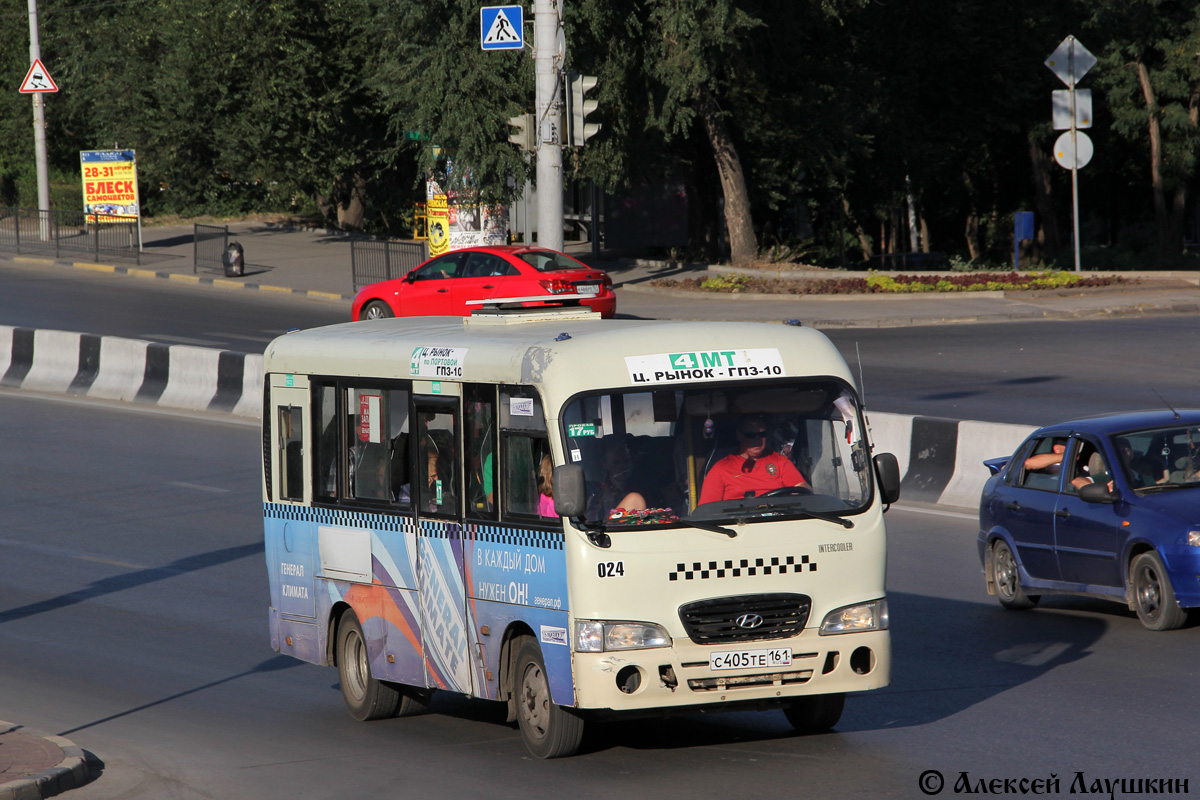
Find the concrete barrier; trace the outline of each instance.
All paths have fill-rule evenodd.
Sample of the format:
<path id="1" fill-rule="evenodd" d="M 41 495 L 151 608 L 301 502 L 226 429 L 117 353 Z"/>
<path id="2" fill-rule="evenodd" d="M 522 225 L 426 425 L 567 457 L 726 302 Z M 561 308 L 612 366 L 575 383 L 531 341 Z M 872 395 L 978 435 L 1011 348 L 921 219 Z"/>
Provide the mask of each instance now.
<path id="1" fill-rule="evenodd" d="M 0 386 L 34 391 L 139 403 L 167 408 L 219 412 L 256 419 L 261 415 L 262 381 L 262 356 L 181 345 L 166 345 L 137 340 L 60 331 L 0 326 Z"/>
<path id="2" fill-rule="evenodd" d="M 197 411 L 220 412 L 255 420 L 261 418 L 263 385 L 262 356 L 183 345 L 170 345 L 107 336 L 0 326 L 0 386 Z M 974 508 L 989 474 L 982 460 L 1011 453 L 1035 427 L 874 412 L 866 414 L 876 451 L 896 454 L 902 478 L 902 499 Z"/>

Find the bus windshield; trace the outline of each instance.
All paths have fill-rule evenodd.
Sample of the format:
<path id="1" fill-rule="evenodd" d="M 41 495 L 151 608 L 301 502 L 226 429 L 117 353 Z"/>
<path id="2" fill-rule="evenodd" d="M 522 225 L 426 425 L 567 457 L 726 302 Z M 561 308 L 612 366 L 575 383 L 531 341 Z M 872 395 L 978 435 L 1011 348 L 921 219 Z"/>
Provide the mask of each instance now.
<path id="1" fill-rule="evenodd" d="M 805 517 L 829 518 L 851 527 L 846 517 L 867 510 L 871 496 L 870 461 L 859 408 L 851 387 L 836 379 L 792 379 L 749 384 L 711 385 L 647 391 L 617 391 L 576 397 L 565 406 L 563 417 L 567 461 L 583 465 L 588 492 L 587 522 L 606 527 L 672 525 L 691 520 L 752 522 Z"/>

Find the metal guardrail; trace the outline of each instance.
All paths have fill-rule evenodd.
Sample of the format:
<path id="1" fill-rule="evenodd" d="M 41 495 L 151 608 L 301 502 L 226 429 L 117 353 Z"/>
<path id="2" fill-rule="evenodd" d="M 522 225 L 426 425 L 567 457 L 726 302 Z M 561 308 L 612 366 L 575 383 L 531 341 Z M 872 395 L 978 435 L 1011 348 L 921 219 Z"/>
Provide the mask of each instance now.
<path id="1" fill-rule="evenodd" d="M 425 242 L 404 242 L 364 239 L 350 237 L 352 271 L 355 293 L 369 284 L 401 277 L 427 259 Z"/>
<path id="2" fill-rule="evenodd" d="M 80 211 L 39 210 L 0 206 L 0 249 L 14 250 L 18 253 L 50 255 L 57 259 L 66 255 L 99 261 L 101 257 L 131 259 L 140 264 L 141 249 L 137 222 L 127 218 L 85 213 Z"/>
<path id="3" fill-rule="evenodd" d="M 194 249 L 194 275 L 200 271 L 225 273 L 222 257 L 228 246 L 229 231 L 227 226 L 221 226 L 194 224 L 194 233 L 193 237 Z"/>

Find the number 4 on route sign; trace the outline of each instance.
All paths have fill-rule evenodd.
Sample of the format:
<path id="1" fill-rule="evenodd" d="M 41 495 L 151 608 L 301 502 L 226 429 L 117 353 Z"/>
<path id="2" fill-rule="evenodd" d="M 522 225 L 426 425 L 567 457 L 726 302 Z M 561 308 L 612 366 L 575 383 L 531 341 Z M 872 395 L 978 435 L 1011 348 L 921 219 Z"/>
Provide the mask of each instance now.
<path id="1" fill-rule="evenodd" d="M 523 7 L 519 5 L 483 7 L 480 10 L 481 38 L 481 49 L 488 50 L 522 49 L 524 45 L 523 36 Z"/>

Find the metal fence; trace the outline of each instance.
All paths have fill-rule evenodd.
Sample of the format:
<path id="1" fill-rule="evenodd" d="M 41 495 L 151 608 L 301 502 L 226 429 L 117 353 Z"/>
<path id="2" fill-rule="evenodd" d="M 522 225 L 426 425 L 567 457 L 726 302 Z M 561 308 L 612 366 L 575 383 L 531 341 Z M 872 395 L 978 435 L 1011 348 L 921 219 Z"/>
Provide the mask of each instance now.
<path id="1" fill-rule="evenodd" d="M 425 242 L 410 242 L 384 241 L 351 237 L 351 252 L 352 272 L 355 292 L 372 283 L 401 277 L 427 259 Z"/>
<path id="2" fill-rule="evenodd" d="M 202 270 L 209 272 L 225 272 L 222 257 L 228 246 L 228 226 L 219 226 L 194 224 L 194 274 Z"/>
<path id="3" fill-rule="evenodd" d="M 42 210 L 7 207 L 0 207 L 0 249 L 11 250 L 21 253 L 86 258 L 99 261 L 101 257 L 131 259 L 140 264 L 141 249 L 137 221 L 75 211 Z"/>

